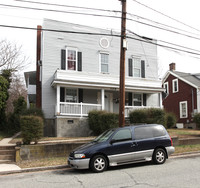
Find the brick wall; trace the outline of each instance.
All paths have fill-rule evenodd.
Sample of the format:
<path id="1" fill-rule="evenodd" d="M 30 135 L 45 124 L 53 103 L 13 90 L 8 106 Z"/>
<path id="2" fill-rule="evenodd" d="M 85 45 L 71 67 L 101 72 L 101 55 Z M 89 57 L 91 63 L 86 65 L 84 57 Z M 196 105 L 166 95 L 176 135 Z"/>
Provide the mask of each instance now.
<path id="1" fill-rule="evenodd" d="M 177 93 L 173 93 L 172 90 L 172 80 L 177 78 L 172 75 L 169 75 L 169 76 L 165 82 L 168 82 L 169 90 L 169 94 L 163 101 L 164 108 L 166 111 L 175 113 L 177 117 L 178 123 L 188 123 L 192 122 L 192 111 L 193 113 L 192 106 L 192 91 L 193 89 L 194 109 L 197 109 L 197 93 L 196 88 L 193 87 L 179 79 L 178 80 L 178 84 L 179 90 Z M 188 117 L 186 118 L 180 118 L 180 114 L 179 107 L 181 101 L 187 101 L 188 107 Z"/>

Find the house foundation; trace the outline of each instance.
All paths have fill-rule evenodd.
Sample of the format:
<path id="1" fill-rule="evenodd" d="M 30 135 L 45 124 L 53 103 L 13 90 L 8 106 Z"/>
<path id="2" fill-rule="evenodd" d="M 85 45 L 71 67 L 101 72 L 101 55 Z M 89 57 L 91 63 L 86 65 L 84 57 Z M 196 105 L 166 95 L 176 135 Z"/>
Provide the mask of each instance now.
<path id="1" fill-rule="evenodd" d="M 92 132 L 89 128 L 88 122 L 88 118 L 76 118 L 62 117 L 58 117 L 55 119 L 56 131 L 56 136 L 59 137 L 84 137 L 91 136 L 92 134 Z"/>

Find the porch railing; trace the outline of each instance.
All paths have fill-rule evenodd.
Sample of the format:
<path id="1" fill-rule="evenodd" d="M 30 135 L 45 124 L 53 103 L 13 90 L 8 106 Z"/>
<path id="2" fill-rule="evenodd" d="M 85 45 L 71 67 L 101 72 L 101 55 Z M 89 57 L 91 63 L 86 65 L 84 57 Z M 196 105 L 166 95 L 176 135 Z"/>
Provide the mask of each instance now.
<path id="1" fill-rule="evenodd" d="M 101 104 L 97 104 L 81 103 L 72 103 L 64 102 L 60 102 L 60 115 L 64 115 L 79 116 L 88 116 L 88 113 L 93 110 L 100 110 L 102 109 L 102 105 Z"/>
<path id="2" fill-rule="evenodd" d="M 129 117 L 129 113 L 132 111 L 140 109 L 156 108 L 161 108 L 157 106 L 125 106 L 125 117 Z"/>

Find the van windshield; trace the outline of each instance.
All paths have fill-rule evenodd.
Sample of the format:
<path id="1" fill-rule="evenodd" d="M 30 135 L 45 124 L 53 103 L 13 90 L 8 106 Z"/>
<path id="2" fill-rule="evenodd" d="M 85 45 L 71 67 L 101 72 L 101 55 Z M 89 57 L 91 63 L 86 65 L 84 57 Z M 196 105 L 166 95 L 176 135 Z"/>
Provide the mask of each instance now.
<path id="1" fill-rule="evenodd" d="M 108 130 L 104 132 L 93 140 L 93 142 L 101 142 L 105 141 L 113 134 L 114 130 L 112 129 L 110 130 Z"/>

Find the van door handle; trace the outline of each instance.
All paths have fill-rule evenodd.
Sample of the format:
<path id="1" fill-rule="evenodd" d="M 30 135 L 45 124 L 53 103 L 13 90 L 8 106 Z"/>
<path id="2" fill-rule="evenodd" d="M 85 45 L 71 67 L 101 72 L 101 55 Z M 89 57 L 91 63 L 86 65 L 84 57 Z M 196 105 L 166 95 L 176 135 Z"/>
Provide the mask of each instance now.
<path id="1" fill-rule="evenodd" d="M 131 147 L 134 147 L 138 145 L 137 142 L 133 142 L 131 145 Z"/>

